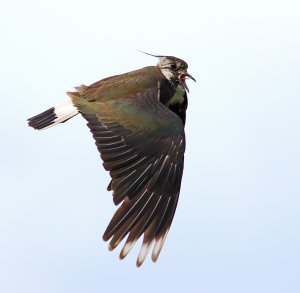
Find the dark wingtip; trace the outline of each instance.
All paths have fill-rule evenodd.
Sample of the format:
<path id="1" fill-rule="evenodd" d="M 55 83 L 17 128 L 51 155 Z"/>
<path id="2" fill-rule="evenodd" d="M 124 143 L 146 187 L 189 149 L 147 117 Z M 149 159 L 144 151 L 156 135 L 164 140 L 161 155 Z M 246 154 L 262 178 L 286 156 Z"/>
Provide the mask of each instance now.
<path id="1" fill-rule="evenodd" d="M 113 181 L 112 179 L 107 187 L 107 191 L 112 191 L 112 181 Z"/>
<path id="2" fill-rule="evenodd" d="M 108 231 L 106 230 L 103 235 L 102 238 L 104 242 L 105 240 L 105 242 L 109 240 L 110 238 L 108 234 Z"/>

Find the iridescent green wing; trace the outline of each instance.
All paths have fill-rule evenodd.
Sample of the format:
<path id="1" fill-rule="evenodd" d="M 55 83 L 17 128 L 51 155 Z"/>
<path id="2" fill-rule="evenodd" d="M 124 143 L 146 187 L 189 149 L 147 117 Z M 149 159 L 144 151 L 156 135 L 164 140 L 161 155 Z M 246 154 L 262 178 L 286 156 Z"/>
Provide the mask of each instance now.
<path id="1" fill-rule="evenodd" d="M 137 262 L 138 266 L 142 264 L 153 242 L 155 242 L 152 254 L 152 261 L 157 260 L 173 218 L 176 208 L 179 195 L 184 162 L 185 139 L 183 123 L 179 117 L 158 101 L 159 87 L 155 86 L 137 94 L 102 102 L 94 102 L 78 101 L 76 105 L 86 120 L 95 140 L 102 159 L 104 168 L 109 172 L 112 179 L 108 189 L 113 191 L 113 200 L 116 205 L 122 202 L 110 222 L 103 236 L 104 241 L 111 239 L 108 247 L 113 250 L 127 234 L 129 235 L 119 257 L 124 258 L 140 236 L 144 234 L 143 244 Z"/>

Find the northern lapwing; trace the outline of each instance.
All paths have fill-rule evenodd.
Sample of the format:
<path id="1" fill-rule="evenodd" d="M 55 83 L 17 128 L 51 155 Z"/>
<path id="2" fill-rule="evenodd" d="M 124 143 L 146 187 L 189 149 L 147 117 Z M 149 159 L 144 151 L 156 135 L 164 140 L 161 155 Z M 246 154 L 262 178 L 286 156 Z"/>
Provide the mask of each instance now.
<path id="1" fill-rule="evenodd" d="M 158 66 L 150 66 L 119 75 L 109 77 L 96 82 L 88 86 L 84 85 L 75 88 L 74 92 L 67 92 L 69 99 L 55 106 L 40 114 L 28 119 L 28 124 L 35 129 L 44 130 L 57 124 L 65 122 L 79 113 L 85 118 L 94 138 L 105 168 L 112 178 L 106 190 L 112 191 L 114 204 L 119 205 L 102 238 L 109 243 L 109 249 L 113 250 L 128 235 L 120 254 L 121 260 L 127 255 L 139 237 L 143 234 L 143 242 L 137 260 L 137 266 L 141 265 L 153 243 L 152 260 L 157 260 L 172 222 L 179 196 L 184 163 L 185 141 L 184 127 L 188 102 L 187 97 L 188 88 L 186 82 L 187 77 L 196 81 L 187 71 L 188 66 L 186 62 L 176 57 L 152 55 L 159 58 Z"/>

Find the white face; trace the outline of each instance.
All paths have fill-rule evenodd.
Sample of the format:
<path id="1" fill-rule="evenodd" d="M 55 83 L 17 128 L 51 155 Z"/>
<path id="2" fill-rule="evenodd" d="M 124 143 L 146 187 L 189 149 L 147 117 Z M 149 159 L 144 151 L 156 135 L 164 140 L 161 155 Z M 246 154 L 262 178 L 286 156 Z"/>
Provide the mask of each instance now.
<path id="1" fill-rule="evenodd" d="M 186 62 L 178 58 L 171 56 L 156 56 L 161 58 L 160 59 L 158 65 L 162 73 L 168 81 L 176 87 L 179 85 L 181 85 L 183 89 L 189 91 L 188 87 L 186 83 L 186 78 L 190 78 L 194 81 L 196 81 L 187 71 L 188 66 Z"/>
<path id="2" fill-rule="evenodd" d="M 186 73 L 187 68 L 187 64 L 184 61 L 174 57 L 167 56 L 165 57 L 161 57 L 159 61 L 158 66 L 161 70 L 164 76 L 169 80 L 178 80 L 182 74 Z"/>

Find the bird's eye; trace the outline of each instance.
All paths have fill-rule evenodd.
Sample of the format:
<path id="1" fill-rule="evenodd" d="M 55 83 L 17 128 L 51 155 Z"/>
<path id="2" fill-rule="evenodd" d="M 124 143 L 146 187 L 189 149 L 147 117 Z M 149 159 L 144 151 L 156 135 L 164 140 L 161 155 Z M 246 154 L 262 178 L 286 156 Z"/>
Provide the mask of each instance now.
<path id="1" fill-rule="evenodd" d="M 174 70 L 178 67 L 177 66 L 175 63 L 171 63 L 170 67 L 172 67 L 170 68 Z"/>

